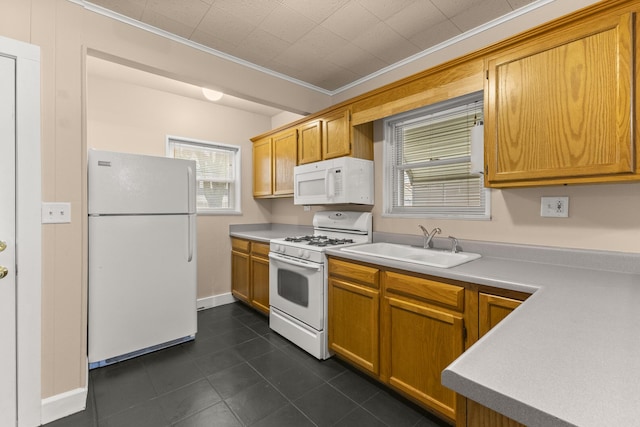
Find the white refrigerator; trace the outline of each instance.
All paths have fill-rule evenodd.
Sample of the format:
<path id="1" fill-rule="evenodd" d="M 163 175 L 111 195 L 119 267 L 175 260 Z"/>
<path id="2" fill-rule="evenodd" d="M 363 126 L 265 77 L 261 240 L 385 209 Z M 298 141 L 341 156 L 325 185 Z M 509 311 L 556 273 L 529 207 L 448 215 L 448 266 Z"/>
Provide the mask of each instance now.
<path id="1" fill-rule="evenodd" d="M 90 369 L 103 366 L 193 339 L 197 331 L 196 284 L 196 218 L 195 161 L 93 150 L 88 151 L 88 248 L 89 252 L 88 275 L 88 356 Z"/>

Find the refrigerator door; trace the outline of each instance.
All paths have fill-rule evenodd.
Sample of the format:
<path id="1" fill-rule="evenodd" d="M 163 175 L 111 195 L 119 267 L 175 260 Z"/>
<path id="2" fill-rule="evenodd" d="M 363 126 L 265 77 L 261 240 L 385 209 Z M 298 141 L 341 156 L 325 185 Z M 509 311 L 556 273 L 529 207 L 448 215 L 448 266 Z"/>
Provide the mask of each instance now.
<path id="1" fill-rule="evenodd" d="M 88 344 L 90 364 L 162 344 L 195 334 L 197 329 L 195 215 L 165 215 L 141 216 L 89 216 L 89 247 Z"/>
<path id="2" fill-rule="evenodd" d="M 88 161 L 88 215 L 169 214 L 196 213 L 196 194 L 195 183 L 196 161 L 188 160 L 94 150 L 89 150 Z"/>

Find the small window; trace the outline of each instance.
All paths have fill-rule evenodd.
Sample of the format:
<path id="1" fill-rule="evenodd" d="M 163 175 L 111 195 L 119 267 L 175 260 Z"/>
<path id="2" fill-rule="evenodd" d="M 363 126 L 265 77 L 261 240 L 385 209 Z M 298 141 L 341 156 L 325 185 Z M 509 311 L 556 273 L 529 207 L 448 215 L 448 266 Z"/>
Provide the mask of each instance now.
<path id="1" fill-rule="evenodd" d="M 241 198 L 240 191 L 240 147 L 232 145 L 187 139 L 175 137 L 167 137 L 167 156 L 184 159 L 194 160 L 196 164 L 197 206 L 197 214 L 240 214 L 240 202 Z"/>
<path id="2" fill-rule="evenodd" d="M 484 188 L 482 150 L 483 108 L 482 91 L 391 117 L 384 121 L 385 132 L 384 153 L 384 216 L 426 217 L 450 219 L 490 219 L 490 199 L 489 190 Z"/>

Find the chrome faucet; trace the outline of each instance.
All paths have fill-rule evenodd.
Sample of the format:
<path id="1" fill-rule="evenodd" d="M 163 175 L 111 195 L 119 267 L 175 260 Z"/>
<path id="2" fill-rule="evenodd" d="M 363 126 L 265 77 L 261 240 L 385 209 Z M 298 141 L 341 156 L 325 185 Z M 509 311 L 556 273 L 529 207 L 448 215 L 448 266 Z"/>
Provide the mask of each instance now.
<path id="1" fill-rule="evenodd" d="M 458 251 L 458 241 L 455 237 L 451 236 L 448 236 L 448 237 L 451 241 L 452 244 L 451 249 L 451 253 L 457 253 Z"/>
<path id="2" fill-rule="evenodd" d="M 441 233 L 441 229 L 437 227 L 435 228 L 430 232 L 428 232 L 426 228 L 421 225 L 417 226 L 422 230 L 424 237 L 424 241 L 423 246 L 425 249 L 430 248 L 433 246 L 432 240 L 435 234 L 439 234 Z"/>

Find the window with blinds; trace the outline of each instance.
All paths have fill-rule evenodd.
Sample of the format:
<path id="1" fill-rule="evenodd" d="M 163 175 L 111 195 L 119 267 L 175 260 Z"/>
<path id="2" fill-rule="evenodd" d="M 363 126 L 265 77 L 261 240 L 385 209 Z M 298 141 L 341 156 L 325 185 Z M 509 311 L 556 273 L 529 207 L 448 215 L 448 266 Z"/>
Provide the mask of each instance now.
<path id="1" fill-rule="evenodd" d="M 184 159 L 194 160 L 196 164 L 197 213 L 212 213 L 229 214 L 240 213 L 240 147 L 231 145 L 185 139 L 173 137 L 167 137 L 167 156 Z"/>
<path id="2" fill-rule="evenodd" d="M 472 150 L 483 150 L 481 128 L 473 129 L 483 124 L 483 93 L 478 92 L 385 119 L 384 172 L 384 199 L 386 215 L 411 216 L 445 218 L 489 219 L 490 215 L 490 198 L 481 173 L 482 167 L 478 168 L 472 162 Z M 481 140 L 472 142 L 472 138 L 479 136 Z"/>

